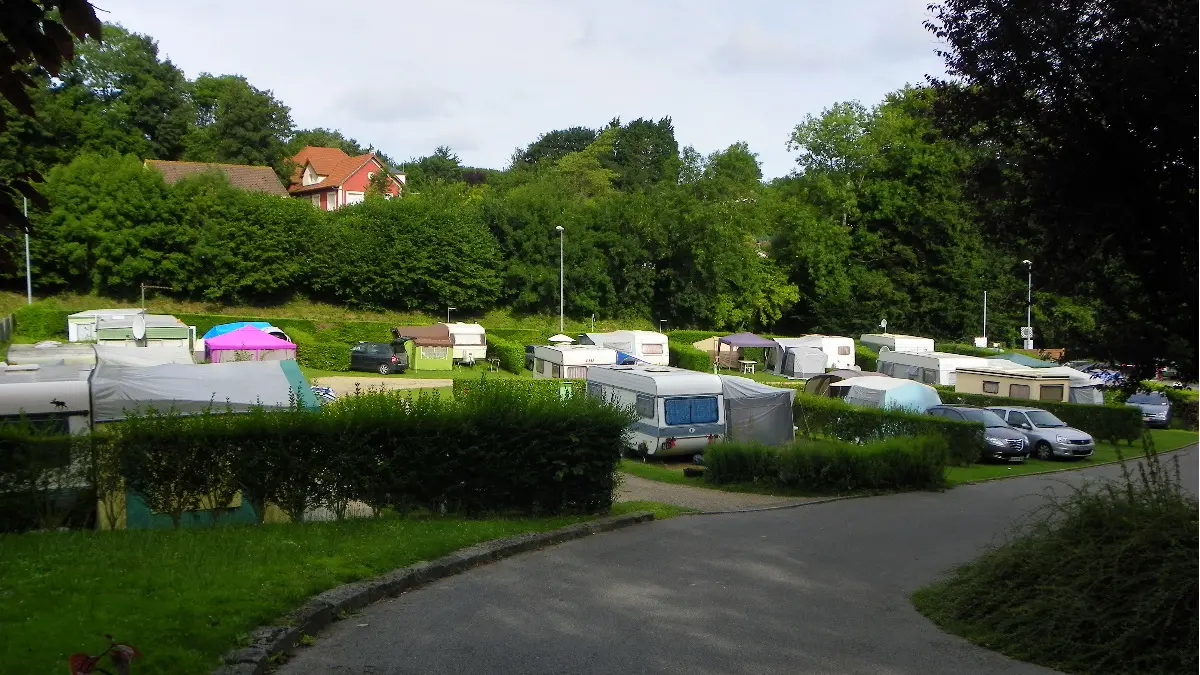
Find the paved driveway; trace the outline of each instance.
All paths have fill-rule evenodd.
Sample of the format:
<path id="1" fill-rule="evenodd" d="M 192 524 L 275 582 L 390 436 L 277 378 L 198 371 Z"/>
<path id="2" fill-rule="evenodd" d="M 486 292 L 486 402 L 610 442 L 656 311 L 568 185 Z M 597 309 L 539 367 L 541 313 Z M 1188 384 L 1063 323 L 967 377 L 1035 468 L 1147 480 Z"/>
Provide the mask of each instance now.
<path id="1" fill-rule="evenodd" d="M 917 493 L 818 504 L 785 510 L 683 517 L 572 542 L 469 571 L 377 605 L 337 625 L 280 670 L 284 674 L 351 673 L 476 674 L 607 673 L 818 673 L 900 675 L 1052 672 L 1005 658 L 942 632 L 911 608 L 909 594 L 1002 537 L 1014 521 L 1040 503 L 1039 492 L 1088 475 L 1116 476 L 1115 466 L 1085 471 L 964 486 L 941 494 Z M 1185 485 L 1197 483 L 1197 452 L 1184 451 Z"/>

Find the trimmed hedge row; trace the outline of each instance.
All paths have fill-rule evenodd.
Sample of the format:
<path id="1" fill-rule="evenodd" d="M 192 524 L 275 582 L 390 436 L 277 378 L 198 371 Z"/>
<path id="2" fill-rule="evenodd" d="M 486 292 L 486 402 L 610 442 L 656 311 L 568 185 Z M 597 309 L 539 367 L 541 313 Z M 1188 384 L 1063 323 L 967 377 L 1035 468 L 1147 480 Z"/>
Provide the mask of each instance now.
<path id="1" fill-rule="evenodd" d="M 855 350 L 855 363 L 863 372 L 877 372 L 877 366 L 878 354 L 869 348 L 856 343 Z"/>
<path id="2" fill-rule="evenodd" d="M 896 437 L 938 436 L 946 441 L 948 449 L 947 462 L 952 465 L 966 466 L 978 461 L 985 449 L 984 430 L 982 424 L 954 421 L 942 418 L 896 410 L 884 410 L 850 405 L 838 399 L 813 396 L 797 392 L 794 405 L 794 423 L 798 428 L 798 433 L 806 437 L 825 437 L 860 444 Z"/>
<path id="3" fill-rule="evenodd" d="M 506 379 L 503 384 L 506 388 L 519 391 L 527 391 L 539 395 L 559 395 L 564 384 L 571 387 L 571 396 L 583 396 L 586 391 L 586 381 L 582 380 L 552 379 L 526 379 L 510 380 Z M 453 381 L 452 390 L 455 397 L 459 398 L 471 395 L 481 384 L 489 381 L 487 376 L 483 375 L 479 380 L 457 379 Z"/>
<path id="4" fill-rule="evenodd" d="M 498 359 L 500 368 L 506 371 L 516 374 L 521 374 L 525 366 L 525 351 L 523 345 L 489 333 L 486 338 L 487 342 L 487 351 L 488 357 Z"/>
<path id="5" fill-rule="evenodd" d="M 666 332 L 669 342 L 676 343 L 690 347 L 696 342 L 714 337 L 720 337 L 729 333 L 725 331 L 678 330 L 677 330 Z"/>
<path id="6" fill-rule="evenodd" d="M 669 359 L 669 364 L 676 367 L 703 372 L 712 372 L 712 359 L 708 354 L 687 344 L 677 344 L 669 341 L 668 345 Z"/>
<path id="7" fill-rule="evenodd" d="M 1069 425 L 1086 432 L 1098 440 L 1114 443 L 1125 441 L 1128 445 L 1141 438 L 1143 427 L 1142 415 L 1138 409 L 1126 406 L 1088 405 L 1020 399 L 953 392 L 938 390 L 943 403 L 967 405 L 980 407 L 1001 406 L 1025 406 L 1043 409 L 1054 414 Z"/>
<path id="8" fill-rule="evenodd" d="M 67 317 L 74 312 L 35 305 L 24 305 L 11 312 L 14 319 L 14 334 L 37 341 L 54 339 L 65 340 L 67 328 Z"/>
<path id="9" fill-rule="evenodd" d="M 892 438 L 861 446 L 830 440 L 801 440 L 789 446 L 771 447 L 754 444 L 723 443 L 711 445 L 704 454 L 705 479 L 713 485 L 748 484 L 808 492 L 839 493 L 874 490 L 938 489 L 944 487 L 948 448 L 945 438 L 938 436 L 924 436 L 913 438 Z"/>

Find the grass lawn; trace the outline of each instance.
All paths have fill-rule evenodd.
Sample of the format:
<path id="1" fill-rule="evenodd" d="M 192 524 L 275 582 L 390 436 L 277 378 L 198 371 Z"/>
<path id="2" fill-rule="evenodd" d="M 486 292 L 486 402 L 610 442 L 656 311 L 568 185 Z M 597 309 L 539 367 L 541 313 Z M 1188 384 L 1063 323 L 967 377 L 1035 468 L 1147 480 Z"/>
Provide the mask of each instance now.
<path id="1" fill-rule="evenodd" d="M 1107 443 L 1098 443 L 1094 455 L 1089 458 L 1078 460 L 1062 460 L 1042 461 L 1031 459 L 1022 464 L 976 464 L 969 467 L 948 467 L 947 472 L 947 481 L 950 486 L 960 485 L 992 479 L 1053 472 L 1083 469 L 1117 461 L 1118 447 Z M 1150 430 L 1157 451 L 1162 452 L 1178 449 L 1197 442 L 1198 436 L 1196 432 L 1177 430 Z M 1120 452 L 1127 459 L 1132 459 L 1142 456 L 1142 448 L 1140 443 L 1136 442 L 1131 446 L 1120 445 Z"/>
<path id="2" fill-rule="evenodd" d="M 616 502 L 611 509 L 611 515 L 622 515 L 642 511 L 647 511 L 653 513 L 656 520 L 663 520 L 690 513 L 694 514 L 695 510 L 678 506 L 649 501 Z"/>
<path id="3" fill-rule="evenodd" d="M 580 516 L 537 519 L 384 518 L 341 522 L 222 527 L 210 529 L 98 532 L 57 532 L 0 536 L 0 674 L 65 672 L 69 654 L 103 649 L 105 632 L 138 648 L 146 657 L 132 671 L 205 675 L 220 665 L 219 656 L 245 640 L 249 631 L 294 609 L 311 596 L 342 583 L 366 578 L 487 540 L 555 528 L 586 519 Z M 664 518 L 682 512 L 664 505 L 642 502 L 615 505 L 614 514 L 649 509 Z"/>

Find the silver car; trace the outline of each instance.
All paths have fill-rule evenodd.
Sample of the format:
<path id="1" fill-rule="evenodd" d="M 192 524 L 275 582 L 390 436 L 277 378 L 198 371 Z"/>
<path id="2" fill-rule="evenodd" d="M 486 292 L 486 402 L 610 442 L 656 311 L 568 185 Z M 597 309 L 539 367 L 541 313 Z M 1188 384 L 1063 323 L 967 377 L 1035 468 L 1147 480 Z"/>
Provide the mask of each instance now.
<path id="1" fill-rule="evenodd" d="M 989 407 L 988 409 L 1000 416 L 1012 427 L 1022 432 L 1032 447 L 1032 455 L 1041 460 L 1048 460 L 1056 458 L 1080 458 L 1092 456 L 1095 451 L 1095 441 L 1089 434 L 1069 426 L 1052 414 L 1044 410 L 1030 407 Z"/>

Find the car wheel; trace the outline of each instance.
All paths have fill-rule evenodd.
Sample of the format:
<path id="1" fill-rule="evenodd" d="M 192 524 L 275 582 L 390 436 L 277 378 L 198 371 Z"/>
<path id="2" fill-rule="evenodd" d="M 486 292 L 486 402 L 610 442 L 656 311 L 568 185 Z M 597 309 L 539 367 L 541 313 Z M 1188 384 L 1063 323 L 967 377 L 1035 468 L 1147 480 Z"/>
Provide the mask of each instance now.
<path id="1" fill-rule="evenodd" d="M 389 363 L 383 363 L 378 366 L 377 370 L 380 375 L 388 375 L 391 371 L 391 367 Z"/>
<path id="2" fill-rule="evenodd" d="M 1045 441 L 1039 441 L 1035 447 L 1035 455 L 1039 460 L 1048 461 L 1053 459 L 1053 451 L 1051 445 Z"/>

